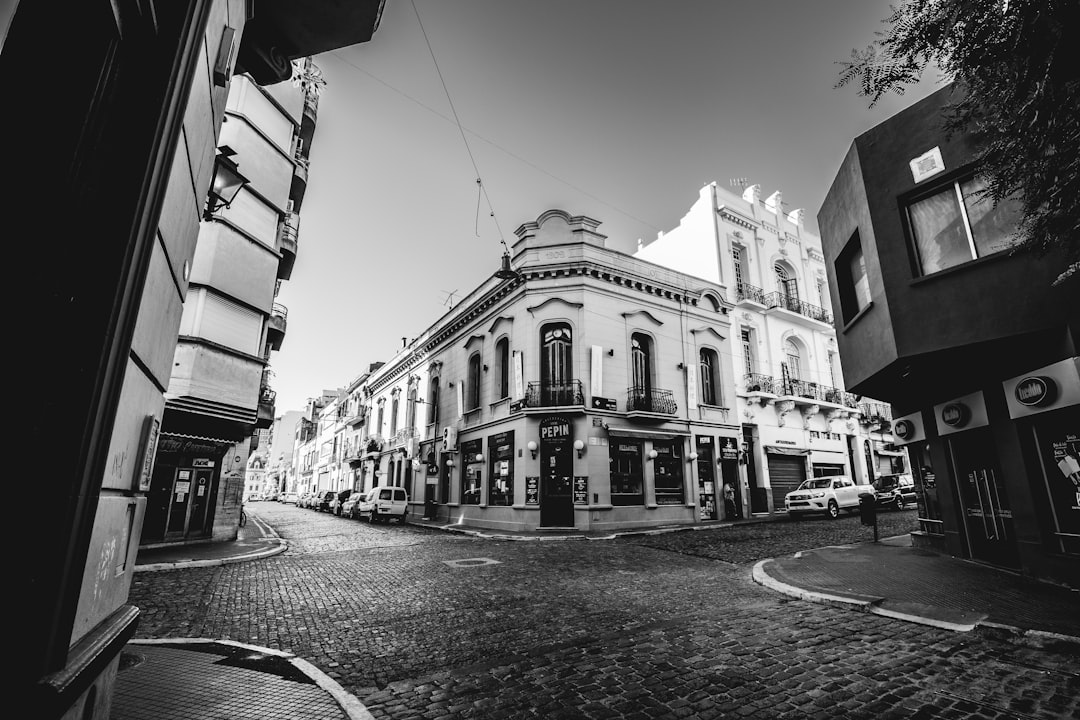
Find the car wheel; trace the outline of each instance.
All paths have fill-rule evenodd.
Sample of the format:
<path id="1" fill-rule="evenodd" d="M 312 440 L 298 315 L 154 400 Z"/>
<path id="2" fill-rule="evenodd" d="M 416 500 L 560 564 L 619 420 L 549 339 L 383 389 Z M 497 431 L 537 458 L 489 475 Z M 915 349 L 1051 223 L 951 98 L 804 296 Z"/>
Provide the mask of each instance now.
<path id="1" fill-rule="evenodd" d="M 834 519 L 839 516 L 839 507 L 835 500 L 830 500 L 828 504 L 827 514 L 830 518 Z"/>
<path id="2" fill-rule="evenodd" d="M 401 525 L 402 524 L 406 524 L 407 522 L 407 511 L 402 513 L 399 519 Z"/>

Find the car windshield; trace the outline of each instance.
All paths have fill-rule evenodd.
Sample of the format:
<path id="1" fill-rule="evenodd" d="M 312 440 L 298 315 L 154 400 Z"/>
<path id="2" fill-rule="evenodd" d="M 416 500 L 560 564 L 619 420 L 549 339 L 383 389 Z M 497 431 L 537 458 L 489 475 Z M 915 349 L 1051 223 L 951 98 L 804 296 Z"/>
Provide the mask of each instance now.
<path id="1" fill-rule="evenodd" d="M 814 478 L 806 481 L 798 488 L 802 490 L 813 489 L 825 489 L 830 488 L 833 480 L 832 478 Z"/>
<path id="2" fill-rule="evenodd" d="M 873 484 L 876 489 L 881 490 L 891 489 L 897 486 L 899 483 L 898 479 L 894 477 L 880 477 Z"/>

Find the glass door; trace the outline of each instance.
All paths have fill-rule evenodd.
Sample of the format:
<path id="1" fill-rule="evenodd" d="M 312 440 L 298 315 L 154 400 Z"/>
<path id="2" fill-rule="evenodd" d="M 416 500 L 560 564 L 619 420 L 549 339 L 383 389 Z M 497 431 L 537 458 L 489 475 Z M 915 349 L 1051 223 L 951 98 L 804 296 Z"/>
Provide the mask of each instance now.
<path id="1" fill-rule="evenodd" d="M 951 435 L 948 440 L 953 468 L 953 476 L 959 492 L 961 512 L 971 557 L 998 565 L 1014 568 L 1020 566 L 1011 509 L 990 429 L 982 428 Z"/>

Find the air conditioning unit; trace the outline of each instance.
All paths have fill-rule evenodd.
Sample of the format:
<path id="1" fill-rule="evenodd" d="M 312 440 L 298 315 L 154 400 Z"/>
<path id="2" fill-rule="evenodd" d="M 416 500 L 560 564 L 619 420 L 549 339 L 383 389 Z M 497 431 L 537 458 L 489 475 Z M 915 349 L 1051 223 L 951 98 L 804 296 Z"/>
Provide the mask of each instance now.
<path id="1" fill-rule="evenodd" d="M 443 452 L 457 451 L 457 428 L 455 427 L 448 426 L 443 429 Z"/>

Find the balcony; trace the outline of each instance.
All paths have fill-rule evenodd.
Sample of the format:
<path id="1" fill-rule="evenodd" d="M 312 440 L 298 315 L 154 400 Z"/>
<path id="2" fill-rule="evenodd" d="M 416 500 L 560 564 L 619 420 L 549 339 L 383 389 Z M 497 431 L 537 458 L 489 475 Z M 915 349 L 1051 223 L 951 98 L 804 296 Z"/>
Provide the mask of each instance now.
<path id="1" fill-rule="evenodd" d="M 755 303 L 759 305 L 765 305 L 765 293 L 762 288 L 745 283 L 738 283 L 736 287 L 736 304 L 749 302 L 750 303 Z"/>
<path id="2" fill-rule="evenodd" d="M 522 406 L 526 408 L 542 408 L 584 406 L 585 402 L 582 382 L 574 379 L 565 382 L 557 383 L 543 381 L 539 382 L 529 382 L 526 391 Z"/>
<path id="3" fill-rule="evenodd" d="M 763 296 L 763 304 L 769 309 L 779 309 L 794 313 L 801 317 L 828 325 L 832 324 L 833 320 L 830 312 L 822 308 L 803 301 L 781 292 L 773 292 Z"/>
<path id="4" fill-rule="evenodd" d="M 892 419 L 891 406 L 883 403 L 873 402 L 859 403 L 858 408 L 864 423 L 874 426 L 878 426 L 882 428 L 891 428 Z"/>
<path id="5" fill-rule="evenodd" d="M 417 432 L 415 428 L 404 428 L 399 430 L 393 435 L 391 437 L 388 444 L 389 444 L 391 448 L 397 448 L 405 446 L 411 438 L 417 437 Z"/>
<path id="6" fill-rule="evenodd" d="M 636 417 L 649 418 L 653 416 L 668 416 L 675 415 L 677 411 L 677 405 L 672 391 L 654 388 L 632 387 L 627 390 L 627 415 L 632 418 Z"/>
<path id="7" fill-rule="evenodd" d="M 345 417 L 343 423 L 348 426 L 354 427 L 364 422 L 366 415 L 362 407 L 356 414 L 350 415 Z"/>
<path id="8" fill-rule="evenodd" d="M 744 375 L 744 389 L 746 393 L 756 399 L 783 397 L 799 400 L 800 399 L 827 403 L 856 410 L 858 404 L 854 395 L 846 391 L 816 383 L 788 378 L 779 378 L 755 373 Z"/>
<path id="9" fill-rule="evenodd" d="M 279 351 L 285 335 L 287 324 L 287 308 L 279 303 L 274 303 L 272 307 L 267 329 L 267 339 L 270 343 L 271 349 L 275 351 Z"/>
<path id="10" fill-rule="evenodd" d="M 274 421 L 276 392 L 264 385 L 260 390 L 259 400 L 255 425 L 255 429 L 263 429 L 271 427 Z"/>
<path id="11" fill-rule="evenodd" d="M 362 441 L 362 457 L 369 457 L 381 453 L 383 449 L 383 439 L 379 436 L 369 436 Z"/>
<path id="12" fill-rule="evenodd" d="M 279 280 L 290 280 L 298 249 L 299 213 L 289 211 L 285 213 L 281 224 L 279 250 L 282 256 L 279 265 L 277 275 Z"/>
<path id="13" fill-rule="evenodd" d="M 302 154 L 301 148 L 298 145 L 293 154 L 293 159 L 295 163 L 293 177 L 290 192 L 290 199 L 293 200 L 293 207 L 296 212 L 299 212 L 307 186 L 309 166 L 309 159 Z"/>
<path id="14" fill-rule="evenodd" d="M 353 465 L 362 461 L 364 453 L 362 444 L 358 442 L 345 447 L 343 451 L 343 461 Z"/>

